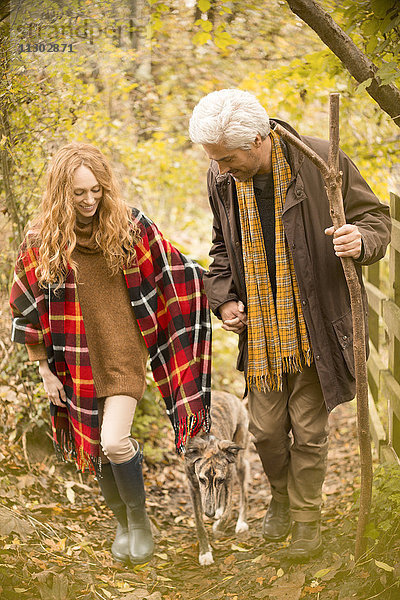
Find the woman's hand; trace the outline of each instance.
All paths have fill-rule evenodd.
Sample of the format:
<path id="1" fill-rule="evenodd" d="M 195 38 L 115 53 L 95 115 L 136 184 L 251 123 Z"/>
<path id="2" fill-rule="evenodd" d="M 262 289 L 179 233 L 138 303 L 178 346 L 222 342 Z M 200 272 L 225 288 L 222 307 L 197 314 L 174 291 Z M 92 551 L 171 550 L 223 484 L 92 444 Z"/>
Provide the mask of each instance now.
<path id="1" fill-rule="evenodd" d="M 53 404 L 61 407 L 64 406 L 67 400 L 66 396 L 65 391 L 61 382 L 57 376 L 53 374 L 48 365 L 47 360 L 40 360 L 39 363 L 39 372 L 42 378 L 45 391 L 49 399 Z"/>

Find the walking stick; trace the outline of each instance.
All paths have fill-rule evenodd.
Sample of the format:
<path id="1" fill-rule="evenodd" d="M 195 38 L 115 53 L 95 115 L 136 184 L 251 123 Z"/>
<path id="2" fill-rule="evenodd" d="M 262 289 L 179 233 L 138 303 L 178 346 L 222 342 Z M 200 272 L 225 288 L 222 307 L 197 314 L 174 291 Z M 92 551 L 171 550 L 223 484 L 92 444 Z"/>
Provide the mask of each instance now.
<path id="1" fill-rule="evenodd" d="M 365 528 L 367 524 L 370 510 L 372 490 L 372 458 L 369 426 L 368 391 L 365 339 L 365 331 L 361 287 L 353 260 L 349 257 L 340 257 L 350 295 L 353 327 L 353 346 L 355 367 L 357 406 L 357 424 L 360 453 L 361 479 L 360 502 L 358 518 L 355 551 L 355 561 L 359 559 L 365 551 L 366 547 Z M 277 124 L 275 130 L 284 140 L 295 146 L 309 158 L 320 170 L 325 182 L 334 231 L 346 223 L 341 189 L 342 179 L 342 174 L 339 170 L 339 102 L 340 94 L 331 92 L 329 123 L 330 128 L 328 164 L 324 160 L 298 138 Z"/>

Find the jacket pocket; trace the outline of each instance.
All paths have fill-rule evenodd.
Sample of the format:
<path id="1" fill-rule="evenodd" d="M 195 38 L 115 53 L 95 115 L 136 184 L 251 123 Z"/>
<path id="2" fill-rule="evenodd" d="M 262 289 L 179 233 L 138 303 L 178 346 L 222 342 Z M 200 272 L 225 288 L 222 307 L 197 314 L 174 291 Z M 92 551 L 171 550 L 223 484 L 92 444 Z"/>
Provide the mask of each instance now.
<path id="1" fill-rule="evenodd" d="M 353 349 L 353 334 L 352 313 L 350 309 L 345 315 L 332 322 L 332 325 L 336 335 L 343 356 L 348 369 L 353 378 L 355 378 L 355 367 Z"/>

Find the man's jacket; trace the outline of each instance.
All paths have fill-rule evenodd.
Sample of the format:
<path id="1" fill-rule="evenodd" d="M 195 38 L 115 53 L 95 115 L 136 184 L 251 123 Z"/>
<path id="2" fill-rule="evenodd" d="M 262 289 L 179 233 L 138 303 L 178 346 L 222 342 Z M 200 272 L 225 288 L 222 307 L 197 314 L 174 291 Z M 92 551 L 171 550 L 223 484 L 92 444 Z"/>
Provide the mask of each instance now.
<path id="1" fill-rule="evenodd" d="M 288 188 L 282 217 L 286 238 L 292 254 L 302 302 L 302 308 L 328 413 L 338 404 L 352 399 L 355 394 L 355 377 L 353 351 L 352 320 L 349 293 L 340 259 L 334 253 L 332 238 L 323 231 L 332 224 L 324 181 L 320 172 L 314 164 L 292 145 L 288 145 L 286 150 L 292 173 L 292 178 Z M 212 262 L 209 271 L 203 279 L 211 308 L 219 318 L 219 306 L 230 300 L 241 300 L 246 307 L 246 293 L 239 214 L 234 179 L 230 174 L 219 175 L 218 164 L 212 160 L 207 179 L 209 200 L 213 213 L 213 241 L 210 255 Z M 372 264 L 383 257 L 390 239 L 391 224 L 388 206 L 380 203 L 360 174 L 353 162 L 340 150 L 339 167 L 343 174 L 342 189 L 346 221 L 357 225 L 362 235 L 363 245 L 362 257 L 355 263 L 359 277 L 362 282 L 361 265 Z M 329 142 L 308 136 L 301 136 L 285 123 L 277 121 L 313 149 L 327 162 Z M 239 352 L 237 369 L 247 371 L 247 334 L 245 330 L 239 337 Z M 362 285 L 366 326 L 367 331 L 367 303 L 365 290 Z"/>

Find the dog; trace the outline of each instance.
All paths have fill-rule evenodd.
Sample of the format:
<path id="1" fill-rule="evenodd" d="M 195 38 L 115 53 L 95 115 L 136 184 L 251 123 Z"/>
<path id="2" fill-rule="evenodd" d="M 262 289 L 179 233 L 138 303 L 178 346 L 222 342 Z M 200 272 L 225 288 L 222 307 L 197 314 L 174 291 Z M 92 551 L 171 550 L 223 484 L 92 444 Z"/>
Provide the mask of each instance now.
<path id="1" fill-rule="evenodd" d="M 224 529 L 230 517 L 232 505 L 232 493 L 235 467 L 240 486 L 240 497 L 239 514 L 235 530 L 237 534 L 248 530 L 247 517 L 248 495 L 248 485 L 250 470 L 247 454 L 249 440 L 247 412 L 242 402 L 234 395 L 221 391 L 213 391 L 211 398 L 211 434 L 199 434 L 189 440 L 186 450 L 184 463 L 193 505 L 199 546 L 199 563 L 203 566 L 212 564 L 214 560 L 203 520 L 203 514 L 214 519 L 213 530 L 215 534 Z"/>

